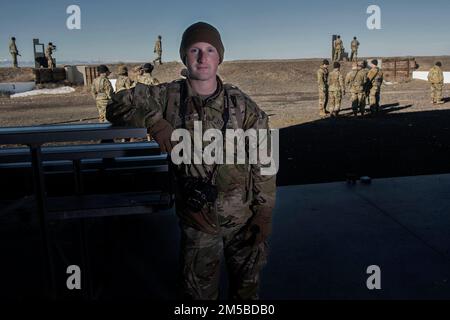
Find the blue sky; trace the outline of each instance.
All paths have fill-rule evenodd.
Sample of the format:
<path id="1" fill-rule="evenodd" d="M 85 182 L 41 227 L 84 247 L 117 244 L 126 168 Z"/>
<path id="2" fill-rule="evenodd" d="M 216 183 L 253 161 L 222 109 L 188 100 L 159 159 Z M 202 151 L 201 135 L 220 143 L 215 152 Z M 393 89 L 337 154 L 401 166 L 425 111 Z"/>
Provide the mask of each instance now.
<path id="1" fill-rule="evenodd" d="M 450 12 L 450 0 L 415 1 L 397 0 L 368 1 L 354 0 L 337 1 L 325 0 L 306 1 L 282 0 L 277 1 L 257 0 L 240 0 L 146 1 L 131 0 L 127 1 L 105 0 L 94 1 L 56 0 L 25 1 L 2 1 L 0 12 L 0 60 L 11 58 L 8 50 L 9 36 L 15 36 L 23 60 L 32 60 L 32 38 L 38 38 L 44 43 L 51 41 L 59 47 L 54 56 L 58 60 L 145 61 L 153 59 L 153 43 L 159 33 L 163 36 L 163 61 L 179 60 L 178 50 L 182 32 L 191 24 L 198 21 L 206 21 L 217 27 L 221 32 L 225 46 L 225 60 L 254 59 L 288 59 L 328 56 L 331 34 L 341 34 L 346 49 L 355 34 L 361 42 L 360 55 L 372 56 L 415 55 L 450 55 L 450 24 L 447 19 Z M 81 7 L 81 30 L 68 30 L 66 26 L 67 14 L 66 9 L 71 3 Z M 366 26 L 367 15 L 366 10 L 371 3 L 381 7 L 381 30 L 369 30 Z"/>

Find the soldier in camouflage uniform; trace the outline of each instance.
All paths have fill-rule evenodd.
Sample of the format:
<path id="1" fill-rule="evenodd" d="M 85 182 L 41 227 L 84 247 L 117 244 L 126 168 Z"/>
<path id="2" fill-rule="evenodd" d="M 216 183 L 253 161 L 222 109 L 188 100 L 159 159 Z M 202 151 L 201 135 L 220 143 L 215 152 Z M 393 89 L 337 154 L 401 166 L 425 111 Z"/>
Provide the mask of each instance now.
<path id="1" fill-rule="evenodd" d="M 363 62 L 357 63 L 359 64 L 354 63 L 351 71 L 347 74 L 345 82 L 346 83 L 346 87 L 350 87 L 352 105 L 352 109 L 355 116 L 357 116 L 358 110 L 363 116 L 365 112 L 366 99 L 365 88 L 367 81 L 367 72 L 363 69 L 364 65 Z"/>
<path id="2" fill-rule="evenodd" d="M 52 69 L 55 68 L 55 65 L 53 57 L 52 58 L 53 51 L 55 48 L 52 43 L 53 42 L 49 42 L 47 47 L 45 51 L 45 56 L 47 60 L 48 64 L 48 68 Z"/>
<path id="3" fill-rule="evenodd" d="M 328 71 L 329 61 L 325 59 L 322 63 L 321 67 L 318 69 L 317 74 L 318 83 L 319 97 L 319 113 L 321 117 L 325 117 L 328 112 L 326 109 L 328 100 Z"/>
<path id="4" fill-rule="evenodd" d="M 176 210 L 180 221 L 181 235 L 181 256 L 182 292 L 185 299 L 217 299 L 219 295 L 220 262 L 223 251 L 229 274 L 229 294 L 232 299 L 258 299 L 259 274 L 266 262 L 267 252 L 267 239 L 271 230 L 271 220 L 275 199 L 275 175 L 262 175 L 260 169 L 264 166 L 260 163 L 252 164 L 245 164 L 172 164 L 175 182 Z M 107 109 L 107 119 L 113 123 L 120 125 L 124 124 L 149 128 L 152 134 L 162 150 L 169 152 L 173 145 L 170 138 L 174 128 L 186 128 L 192 135 L 195 121 L 201 121 L 203 131 L 214 128 L 223 131 L 227 129 L 259 129 L 268 130 L 268 117 L 249 97 L 235 86 L 224 84 L 217 75 L 217 67 L 223 60 L 224 49 L 219 32 L 212 26 L 202 21 L 192 25 L 184 32 L 180 48 L 180 57 L 188 69 L 188 78 L 155 86 L 136 85 L 134 89 L 123 91 L 115 95 L 112 102 Z M 190 192 L 188 181 L 201 181 L 218 192 L 216 198 L 200 209 L 193 209 L 188 200 Z M 225 150 L 229 147 L 225 143 Z"/>
<path id="5" fill-rule="evenodd" d="M 91 92 L 96 102 L 96 104 L 99 114 L 99 122 L 106 122 L 106 106 L 111 100 L 112 95 L 114 91 L 111 83 L 108 78 L 108 76 L 110 73 L 108 67 L 104 65 L 100 65 L 97 70 L 100 75 L 96 78 L 94 80 L 91 86 Z"/>
<path id="6" fill-rule="evenodd" d="M 17 57 L 19 54 L 19 52 L 16 45 L 15 41 L 16 41 L 15 37 L 12 37 L 9 46 L 9 50 L 12 57 L 13 63 L 13 67 L 16 68 L 18 67 Z"/>
<path id="7" fill-rule="evenodd" d="M 157 58 L 153 60 L 153 62 L 155 65 L 158 60 L 160 65 L 163 64 L 162 61 L 162 44 L 161 40 L 162 38 L 160 34 L 158 37 L 158 38 L 155 43 L 154 49 L 154 53 L 158 54 L 157 55 Z"/>
<path id="8" fill-rule="evenodd" d="M 336 61 L 340 61 L 343 49 L 343 43 L 339 35 L 338 35 L 336 40 L 334 42 L 334 55 L 333 60 Z"/>
<path id="9" fill-rule="evenodd" d="M 329 75 L 329 96 L 330 116 L 337 117 L 339 113 L 341 105 L 342 97 L 345 93 L 345 86 L 343 77 L 340 71 L 340 62 L 334 62 L 334 69 Z"/>
<path id="10" fill-rule="evenodd" d="M 359 45 L 360 45 L 359 40 L 358 42 L 357 37 L 354 37 L 351 43 L 351 52 L 350 61 L 357 61 Z"/>
<path id="11" fill-rule="evenodd" d="M 151 75 L 154 68 L 152 64 L 150 63 L 146 63 L 145 65 L 144 63 L 142 70 L 143 70 L 143 74 L 137 78 L 137 82 L 140 83 L 148 85 L 158 85 L 159 83 L 159 81 Z"/>
<path id="12" fill-rule="evenodd" d="M 383 74 L 382 70 L 378 66 L 378 60 L 372 60 L 371 63 L 372 68 L 370 70 L 367 75 L 367 84 L 369 95 L 369 100 L 370 110 L 372 114 L 376 113 L 380 111 L 380 96 L 381 86 L 383 82 Z"/>
<path id="13" fill-rule="evenodd" d="M 127 67 L 122 65 L 123 66 L 119 66 L 118 71 L 119 76 L 118 77 L 115 84 L 116 89 L 115 92 L 120 92 L 118 91 L 129 89 L 134 86 L 133 85 L 133 81 L 128 77 L 128 71 Z"/>
<path id="14" fill-rule="evenodd" d="M 443 92 L 442 94 L 444 83 L 444 79 L 443 72 L 441 68 L 442 66 L 441 62 L 436 62 L 434 66 L 430 69 L 428 76 L 428 82 L 430 83 L 431 87 L 431 92 L 432 104 L 441 104 L 445 103 L 443 100 Z"/>

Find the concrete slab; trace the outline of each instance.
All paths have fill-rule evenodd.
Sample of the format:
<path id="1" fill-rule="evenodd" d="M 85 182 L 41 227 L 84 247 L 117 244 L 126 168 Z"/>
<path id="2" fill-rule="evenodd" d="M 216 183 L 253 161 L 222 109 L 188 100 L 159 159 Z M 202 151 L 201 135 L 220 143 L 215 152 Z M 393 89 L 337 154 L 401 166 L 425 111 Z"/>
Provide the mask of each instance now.
<path id="1" fill-rule="evenodd" d="M 449 255 L 450 241 L 450 198 L 445 195 L 450 189 L 450 175 L 385 179 L 373 180 L 371 185 L 336 183 L 285 187 L 279 188 L 274 219 L 274 230 L 271 242 L 271 253 L 269 262 L 264 272 L 261 296 L 267 299 L 382 299 L 450 298 L 450 259 Z M 377 265 L 381 268 L 382 290 L 369 291 L 366 286 L 366 268 L 371 265 Z"/>
<path id="2" fill-rule="evenodd" d="M 278 188 L 277 203 L 274 214 L 273 234 L 270 240 L 270 254 L 268 263 L 262 274 L 261 299 L 450 299 L 450 196 L 450 175 L 436 175 L 372 180 L 371 184 L 349 185 L 345 182 L 283 187 Z M 178 220 L 173 210 L 156 214 L 86 220 L 95 286 L 99 288 L 97 298 L 110 300 L 125 299 L 175 299 L 178 266 L 179 240 Z M 5 275 L 0 296 L 12 299 L 39 295 L 41 291 L 41 261 L 38 228 L 20 224 L 10 225 L 0 224 L 1 274 Z M 78 235 L 75 221 L 52 226 L 53 239 L 58 239 L 59 253 L 75 248 Z M 381 290 L 370 291 L 366 288 L 367 268 L 370 264 L 381 267 Z M 65 265 L 79 263 L 79 259 L 72 253 L 57 264 L 61 281 L 61 292 L 65 292 Z M 30 270 L 29 265 L 37 266 Z"/>

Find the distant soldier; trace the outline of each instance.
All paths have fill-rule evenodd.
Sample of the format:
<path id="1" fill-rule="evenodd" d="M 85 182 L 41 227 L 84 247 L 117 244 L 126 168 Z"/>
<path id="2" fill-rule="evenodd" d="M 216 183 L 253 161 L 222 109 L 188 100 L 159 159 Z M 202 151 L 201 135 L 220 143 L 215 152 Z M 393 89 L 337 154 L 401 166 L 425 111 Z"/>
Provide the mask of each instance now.
<path id="1" fill-rule="evenodd" d="M 431 87 L 431 92 L 432 104 L 441 104 L 445 103 L 443 100 L 443 92 L 442 94 L 444 83 L 444 79 L 443 72 L 441 68 L 442 66 L 441 62 L 436 62 L 434 66 L 430 69 L 428 76 L 428 82 L 430 83 Z"/>
<path id="2" fill-rule="evenodd" d="M 320 115 L 321 117 L 325 117 L 327 113 L 328 113 L 326 109 L 328 97 L 328 71 L 329 61 L 325 59 L 320 67 L 317 72 L 318 85 L 319 93 L 319 103 Z"/>
<path id="3" fill-rule="evenodd" d="M 357 39 L 357 37 L 354 37 L 351 43 L 351 54 L 350 61 L 357 61 L 358 53 L 358 51 L 360 43 Z"/>
<path id="4" fill-rule="evenodd" d="M 53 52 L 56 48 L 52 43 L 53 42 L 49 42 L 47 47 L 45 51 L 45 56 L 47 60 L 48 64 L 48 68 L 52 68 L 51 69 L 55 68 L 55 65 L 54 60 L 52 56 Z"/>
<path id="5" fill-rule="evenodd" d="M 334 55 L 333 60 L 336 61 L 340 61 L 341 59 L 342 52 L 343 48 L 343 43 L 339 35 L 338 35 L 336 40 L 334 42 Z"/>
<path id="6" fill-rule="evenodd" d="M 383 82 L 383 74 L 382 70 L 378 66 L 378 60 L 371 60 L 371 68 L 367 75 L 367 84 L 369 95 L 369 100 L 370 110 L 373 114 L 380 111 L 380 96 L 381 86 Z"/>
<path id="7" fill-rule="evenodd" d="M 356 117 L 358 114 L 358 110 L 363 116 L 365 112 L 365 87 L 367 80 L 367 73 L 363 69 L 364 64 L 361 61 L 359 64 L 353 63 L 352 71 L 347 74 L 345 82 L 347 87 L 350 87 L 352 106 L 353 113 Z"/>
<path id="8" fill-rule="evenodd" d="M 154 68 L 152 64 L 151 63 L 147 63 L 143 65 L 143 75 L 139 77 L 137 81 L 140 83 L 142 83 L 148 85 L 157 85 L 160 83 L 156 78 L 152 77 L 152 72 Z"/>
<path id="9" fill-rule="evenodd" d="M 153 62 L 155 65 L 158 60 L 160 65 L 163 64 L 162 61 L 162 44 L 161 40 L 162 38 L 160 34 L 158 37 L 158 38 L 155 43 L 154 49 L 154 53 L 158 54 L 157 55 L 157 58 L 153 60 Z"/>
<path id="10" fill-rule="evenodd" d="M 129 89 L 133 86 L 133 82 L 128 76 L 128 70 L 126 66 L 122 65 L 118 67 L 118 73 L 119 75 L 116 81 L 115 86 L 116 89 L 115 92 L 118 92 L 122 90 Z"/>
<path id="11" fill-rule="evenodd" d="M 345 86 L 343 77 L 340 71 L 340 62 L 334 62 L 334 69 L 329 75 L 329 95 L 330 115 L 333 117 L 337 117 L 339 113 L 341 105 L 342 97 L 345 93 Z"/>
<path id="12" fill-rule="evenodd" d="M 18 67 L 17 56 L 21 56 L 20 55 L 15 42 L 16 38 L 15 37 L 11 37 L 11 40 L 9 46 L 9 50 L 12 57 L 13 63 L 13 67 L 16 68 Z"/>
<path id="13" fill-rule="evenodd" d="M 94 80 L 91 87 L 91 92 L 96 102 L 96 104 L 99 114 L 99 122 L 106 122 L 105 112 L 106 114 L 106 107 L 109 102 L 111 102 L 111 97 L 113 93 L 113 88 L 111 83 L 108 78 L 110 71 L 106 65 L 101 65 L 96 69 L 100 75 L 96 78 Z"/>

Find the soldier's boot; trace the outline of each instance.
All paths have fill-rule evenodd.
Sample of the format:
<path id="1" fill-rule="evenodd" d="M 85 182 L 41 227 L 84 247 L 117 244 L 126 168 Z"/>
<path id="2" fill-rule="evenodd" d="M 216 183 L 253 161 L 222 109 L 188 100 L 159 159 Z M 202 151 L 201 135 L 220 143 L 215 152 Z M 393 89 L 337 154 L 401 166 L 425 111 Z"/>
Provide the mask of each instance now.
<path id="1" fill-rule="evenodd" d="M 377 106 L 375 105 L 370 105 L 370 111 L 372 115 L 376 114 L 377 112 Z"/>

